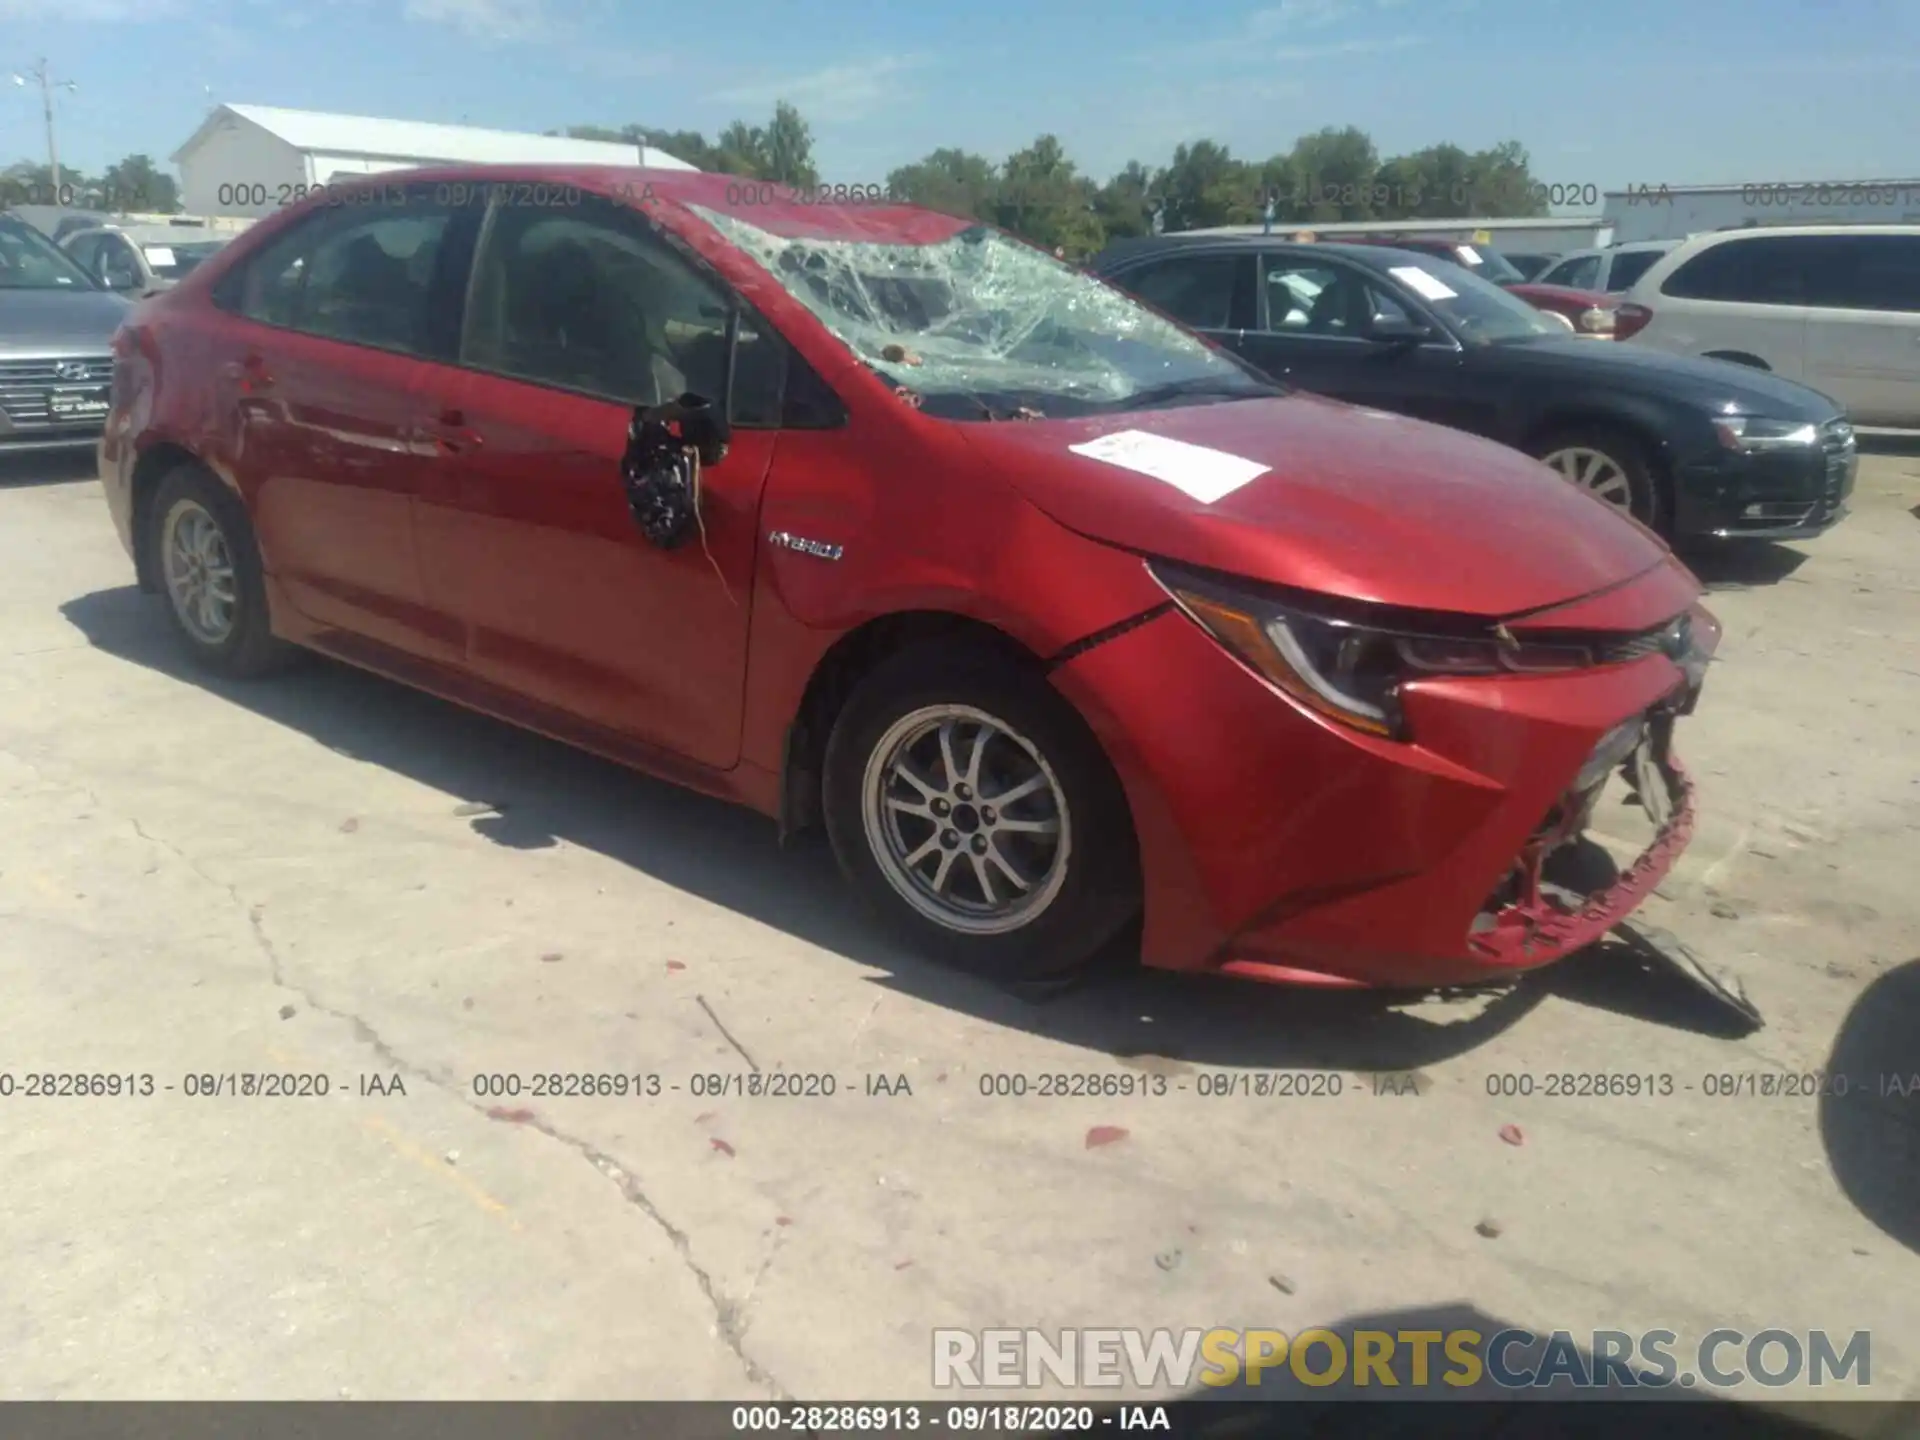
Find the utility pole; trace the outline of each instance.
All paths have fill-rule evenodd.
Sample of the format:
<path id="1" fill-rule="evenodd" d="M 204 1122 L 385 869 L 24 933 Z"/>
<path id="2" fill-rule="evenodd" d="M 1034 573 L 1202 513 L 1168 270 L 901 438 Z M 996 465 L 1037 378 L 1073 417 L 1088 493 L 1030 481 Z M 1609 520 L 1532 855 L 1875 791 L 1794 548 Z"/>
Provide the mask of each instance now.
<path id="1" fill-rule="evenodd" d="M 58 153 L 54 112 L 53 93 L 56 89 L 64 89 L 71 93 L 78 90 L 74 81 L 59 81 L 54 78 L 47 60 L 43 57 L 26 74 L 16 73 L 12 77 L 16 85 L 24 87 L 31 80 L 39 86 L 42 97 L 54 204 L 60 204 L 61 172 Z"/>

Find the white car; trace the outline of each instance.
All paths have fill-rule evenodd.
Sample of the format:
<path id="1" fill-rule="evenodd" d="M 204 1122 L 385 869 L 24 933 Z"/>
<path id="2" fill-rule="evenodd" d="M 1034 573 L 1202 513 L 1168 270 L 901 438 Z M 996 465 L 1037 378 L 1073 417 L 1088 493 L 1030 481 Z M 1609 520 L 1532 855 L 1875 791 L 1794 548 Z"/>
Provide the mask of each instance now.
<path id="1" fill-rule="evenodd" d="M 1676 240 L 1629 242 L 1611 247 L 1575 251 L 1563 256 L 1533 278 L 1532 283 L 1557 285 L 1606 293 L 1620 293 L 1628 289 L 1664 255 L 1683 242 Z"/>
<path id="2" fill-rule="evenodd" d="M 1825 393 L 1844 408 L 1855 425 L 1872 428 L 1920 428 L 1920 225 L 1884 225 L 1759 227 L 1697 235 L 1676 246 L 1629 289 L 1616 313 L 1617 339 L 1670 352 L 1721 359 L 1765 369 Z"/>

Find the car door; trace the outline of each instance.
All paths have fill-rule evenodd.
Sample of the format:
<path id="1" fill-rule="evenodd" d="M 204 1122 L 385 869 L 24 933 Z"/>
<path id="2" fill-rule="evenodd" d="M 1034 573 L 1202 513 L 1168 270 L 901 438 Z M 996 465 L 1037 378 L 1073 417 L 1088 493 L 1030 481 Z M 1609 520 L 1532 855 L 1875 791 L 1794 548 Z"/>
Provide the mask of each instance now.
<path id="1" fill-rule="evenodd" d="M 1804 237 L 1758 234 L 1739 235 L 1702 248 L 1658 281 L 1658 293 L 1643 300 L 1653 312 L 1654 320 L 1628 343 L 1643 342 L 1675 353 L 1758 361 L 1777 375 L 1825 389 L 1806 369 L 1807 310 L 1804 302 L 1807 265 Z"/>
<path id="2" fill-rule="evenodd" d="M 430 422 L 450 462 L 421 508 L 420 553 L 434 607 L 458 617 L 467 633 L 467 663 L 478 678 L 542 706 L 711 767 L 730 767 L 739 757 L 749 612 L 761 496 L 777 438 L 778 400 L 768 401 L 767 367 L 743 363 L 746 352 L 773 354 L 780 343 L 722 283 L 626 207 L 590 198 L 557 210 L 495 203 L 480 235 L 460 354 L 464 386 Z M 633 409 L 693 392 L 717 401 L 728 392 L 730 323 L 743 327 L 733 356 L 732 447 L 722 462 L 702 472 L 701 531 L 692 541 L 668 552 L 647 542 L 631 516 L 620 469 Z"/>
<path id="3" fill-rule="evenodd" d="M 428 186 L 382 194 L 381 201 L 318 210 L 226 279 L 215 299 L 235 316 L 213 361 L 230 427 L 226 443 L 253 517 L 267 567 L 301 616 L 346 637 L 434 661 L 459 663 L 465 649 L 459 623 L 432 609 L 425 596 L 415 543 L 415 498 L 442 457 L 423 437 L 424 376 L 434 360 L 452 357 L 475 216 L 460 207 L 437 203 Z"/>
<path id="4" fill-rule="evenodd" d="M 1287 384 L 1352 403 L 1483 433 L 1493 431 L 1495 406 L 1475 382 L 1471 360 L 1435 316 L 1408 293 L 1372 271 L 1321 255 L 1273 252 L 1261 256 L 1256 324 L 1241 337 L 1237 348 L 1253 364 Z M 1429 327 L 1432 338 L 1418 343 L 1385 343 L 1375 334 L 1377 322 Z"/>
<path id="5" fill-rule="evenodd" d="M 1117 284 L 1180 323 L 1229 348 L 1238 350 L 1240 340 L 1253 321 L 1254 253 L 1243 250 L 1176 253 L 1130 268 L 1114 278 Z"/>
<path id="6" fill-rule="evenodd" d="M 1807 237 L 1807 372 L 1813 383 L 1843 405 L 1856 424 L 1903 428 L 1920 426 L 1920 234 L 1860 234 Z"/>

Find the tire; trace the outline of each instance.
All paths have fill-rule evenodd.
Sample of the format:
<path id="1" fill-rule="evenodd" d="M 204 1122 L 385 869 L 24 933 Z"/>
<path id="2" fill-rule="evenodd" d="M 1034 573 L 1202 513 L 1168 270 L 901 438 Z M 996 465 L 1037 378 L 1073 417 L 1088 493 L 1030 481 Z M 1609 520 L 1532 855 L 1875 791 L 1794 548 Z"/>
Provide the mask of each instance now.
<path id="1" fill-rule="evenodd" d="M 1530 444 L 1527 452 L 1556 470 L 1565 480 L 1588 489 L 1605 502 L 1616 506 L 1657 531 L 1665 532 L 1663 496 L 1642 444 L 1624 431 L 1608 426 L 1581 426 L 1558 430 Z"/>
<path id="2" fill-rule="evenodd" d="M 982 645 L 916 645 L 885 660 L 861 681 L 841 711 L 828 742 L 822 786 L 826 827 L 842 872 L 871 908 L 917 950 L 994 981 L 1026 981 L 1062 975 L 1089 962 L 1140 910 L 1140 887 L 1131 820 L 1117 779 L 1089 728 L 1037 671 Z M 986 801 L 1020 790 L 1004 814 Z M 949 773 L 943 759 L 942 726 L 957 764 Z M 894 764 L 901 759 L 918 778 L 908 782 Z"/>
<path id="3" fill-rule="evenodd" d="M 272 634 L 257 542 L 243 505 L 226 486 L 198 466 L 184 464 L 167 473 L 158 487 L 146 536 L 152 567 L 170 624 L 189 659 L 207 671 L 235 678 L 261 676 L 283 668 L 298 651 Z M 211 607 L 195 603 L 194 597 L 212 594 L 216 602 Z"/>

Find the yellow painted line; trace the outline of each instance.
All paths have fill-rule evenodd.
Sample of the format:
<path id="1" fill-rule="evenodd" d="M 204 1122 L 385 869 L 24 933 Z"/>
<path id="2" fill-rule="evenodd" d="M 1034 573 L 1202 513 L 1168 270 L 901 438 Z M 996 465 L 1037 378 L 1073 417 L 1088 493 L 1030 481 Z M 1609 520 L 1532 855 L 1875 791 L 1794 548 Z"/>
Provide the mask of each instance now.
<path id="1" fill-rule="evenodd" d="M 378 1135 L 398 1153 L 445 1181 L 449 1181 L 480 1208 L 518 1232 L 523 1228 L 508 1206 L 441 1157 L 434 1155 L 402 1133 L 381 1115 L 364 1117 L 362 1123 L 367 1130 Z M 324 1068 L 278 1046 L 268 1045 L 265 1050 L 271 1061 L 284 1069 L 298 1073 L 320 1073 Z"/>
<path id="2" fill-rule="evenodd" d="M 517 1232 L 523 1228 L 507 1206 L 442 1158 L 433 1155 L 406 1137 L 381 1116 L 369 1116 L 362 1122 L 368 1130 L 381 1136 L 395 1151 L 443 1179 L 450 1181 L 479 1207 Z"/>

